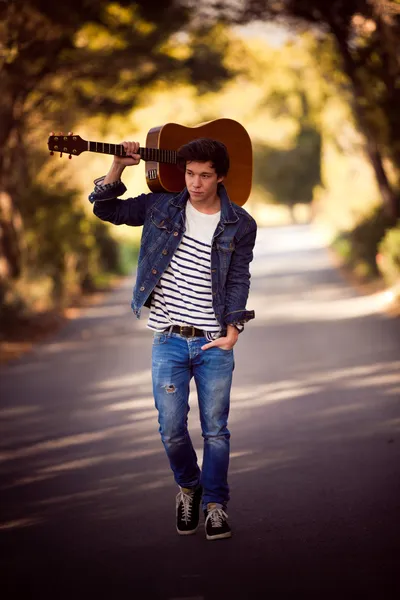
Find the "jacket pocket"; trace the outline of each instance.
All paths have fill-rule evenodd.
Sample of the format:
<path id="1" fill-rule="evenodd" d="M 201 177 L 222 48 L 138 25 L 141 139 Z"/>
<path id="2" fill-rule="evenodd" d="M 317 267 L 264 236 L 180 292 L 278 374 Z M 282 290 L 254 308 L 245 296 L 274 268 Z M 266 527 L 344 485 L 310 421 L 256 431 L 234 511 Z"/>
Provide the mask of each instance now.
<path id="1" fill-rule="evenodd" d="M 218 255 L 221 267 L 225 270 L 227 270 L 230 264 L 231 258 L 235 248 L 234 241 L 230 238 L 228 239 L 219 239 L 216 244 L 217 255 Z"/>
<path id="2" fill-rule="evenodd" d="M 216 246 L 218 251 L 230 253 L 234 251 L 235 247 L 233 240 L 231 238 L 223 239 L 224 238 L 217 240 Z"/>
<path id="3" fill-rule="evenodd" d="M 155 207 L 154 207 L 151 213 L 150 218 L 153 225 L 159 230 L 164 230 L 171 233 L 175 225 L 160 211 Z"/>

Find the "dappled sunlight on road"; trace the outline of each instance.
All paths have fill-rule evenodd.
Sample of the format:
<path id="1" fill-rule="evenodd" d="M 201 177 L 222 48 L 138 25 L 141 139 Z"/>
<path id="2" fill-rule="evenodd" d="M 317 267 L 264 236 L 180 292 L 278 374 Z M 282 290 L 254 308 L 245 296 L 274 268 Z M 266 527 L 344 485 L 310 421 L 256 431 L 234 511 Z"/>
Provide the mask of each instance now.
<path id="1" fill-rule="evenodd" d="M 31 527 L 30 526 L 41 524 L 42 519 L 35 517 L 36 518 L 29 517 L 31 518 L 23 518 L 5 522 L 3 523 L 0 522 L 0 531 L 4 531 L 12 529 Z"/>
<path id="2" fill-rule="evenodd" d="M 320 391 L 321 387 L 311 385 L 302 387 L 297 382 L 293 382 L 289 389 L 271 390 L 269 385 L 262 386 L 248 387 L 240 392 L 240 388 L 232 393 L 232 405 L 238 408 L 251 408 L 285 400 L 289 400 Z"/>
<path id="3" fill-rule="evenodd" d="M 0 409 L 0 419 L 11 419 L 15 417 L 19 417 L 27 415 L 31 415 L 37 413 L 41 410 L 39 406 L 17 406 L 15 407 L 11 407 L 3 409 Z"/>
<path id="4" fill-rule="evenodd" d="M 372 365 L 363 365 L 340 369 L 330 369 L 326 371 L 306 373 L 301 378 L 273 382 L 264 384 L 246 385 L 245 387 L 235 386 L 232 393 L 232 403 L 237 407 L 253 407 L 298 397 L 319 392 L 334 383 L 336 389 L 357 388 L 372 387 L 389 385 L 400 384 L 400 360 Z M 385 373 L 378 375 L 372 375 L 381 371 Z"/>
<path id="5" fill-rule="evenodd" d="M 151 369 L 147 369 L 139 372 L 135 372 L 116 378 L 107 378 L 99 381 L 94 384 L 93 387 L 96 390 L 109 389 L 111 388 L 116 389 L 122 387 L 129 387 L 133 388 L 134 385 L 147 384 L 151 382 Z"/>
<path id="6" fill-rule="evenodd" d="M 130 410 L 138 408 L 149 407 L 153 407 L 149 414 L 154 414 L 154 400 L 151 396 L 146 398 L 141 398 L 135 399 L 131 401 L 121 402 L 117 402 L 107 406 L 104 410 L 113 411 L 121 411 Z M 147 416 L 148 412 L 141 413 L 141 419 L 145 413 Z"/>
<path id="7" fill-rule="evenodd" d="M 23 478 L 1 488 L 3 493 L 13 488 L 34 486 L 58 478 L 57 490 L 62 490 L 62 478 L 73 472 L 77 475 L 81 472 L 79 489 L 73 493 L 58 493 L 54 495 L 42 497 L 27 504 L 26 511 L 35 515 L 31 517 L 26 517 L 0 522 L 0 529 L 21 528 L 45 523 L 47 518 L 60 512 L 68 512 L 89 502 L 96 504 L 90 518 L 94 520 L 109 518 L 117 519 L 124 515 L 132 513 L 133 509 L 128 506 L 120 506 L 121 499 L 128 499 L 145 491 L 162 489 L 166 486 L 171 486 L 171 476 L 166 468 L 159 469 L 153 469 L 149 472 L 140 468 L 112 476 L 102 476 L 98 469 L 99 465 L 107 466 L 107 463 L 117 462 L 119 472 L 123 469 L 124 461 L 160 454 L 160 446 L 151 436 L 152 449 L 142 449 L 126 452 L 116 452 L 104 455 L 96 455 L 89 458 L 79 458 L 66 462 L 53 462 L 52 466 L 38 468 L 35 475 Z M 232 453 L 231 458 L 233 466 L 238 458 L 251 456 L 252 450 L 245 450 Z M 94 480 L 89 474 L 90 469 L 95 469 L 100 476 Z M 200 464 L 202 460 L 202 449 L 198 448 L 198 453 Z M 53 484 L 50 489 L 56 489 Z"/>
<path id="8" fill-rule="evenodd" d="M 400 387 L 395 388 L 387 390 L 384 390 L 382 393 L 386 395 L 394 395 L 398 398 L 400 398 Z"/>
<path id="9" fill-rule="evenodd" d="M 41 469 L 42 474 L 51 473 L 58 473 L 64 471 L 68 471 L 81 469 L 106 462 L 121 461 L 148 456 L 159 452 L 158 447 L 157 449 L 147 450 L 139 450 L 128 452 L 122 452 L 110 453 L 85 459 L 79 459 L 67 462 L 63 462 L 58 464 Z"/>
<path id="10" fill-rule="evenodd" d="M 234 463 L 231 465 L 230 472 L 231 478 L 241 474 L 257 471 L 267 471 L 268 474 L 272 474 L 275 470 L 283 467 L 286 468 L 293 463 L 298 462 L 299 458 L 298 454 L 294 453 L 289 450 L 285 450 L 271 451 L 267 457 L 262 451 L 257 453 L 253 451 L 250 452 L 247 460 L 240 463 Z"/>
<path id="11" fill-rule="evenodd" d="M 300 252 L 316 250 L 321 248 L 325 248 L 327 243 L 327 236 L 321 228 L 317 228 L 312 225 L 307 225 L 301 224 L 299 225 L 293 225 L 277 227 L 262 227 L 258 229 L 257 236 L 257 240 L 254 252 L 256 259 L 261 255 L 267 255 L 274 260 L 276 254 L 285 254 L 293 259 L 293 254 L 297 254 Z"/>
<path id="12" fill-rule="evenodd" d="M 357 377 L 357 381 L 363 381 L 363 377 L 372 373 L 381 371 L 392 370 L 400 376 L 400 361 L 389 361 L 388 363 L 384 362 L 364 365 L 360 365 L 335 369 L 323 372 L 312 372 L 307 376 L 314 381 L 322 381 L 326 382 L 344 379 L 350 377 Z"/>
<path id="13" fill-rule="evenodd" d="M 381 313 L 386 310 L 389 300 L 387 292 L 383 291 L 368 295 L 362 295 L 352 288 L 332 267 L 332 260 L 325 246 L 324 236 L 316 229 L 310 226 L 300 226 L 293 228 L 283 228 L 261 229 L 258 235 L 254 254 L 255 259 L 251 266 L 252 284 L 250 299 L 256 313 L 257 323 L 311 322 L 345 320 Z"/>
<path id="14" fill-rule="evenodd" d="M 285 280 L 285 274 L 290 273 L 292 278 L 296 276 L 299 280 L 305 273 L 323 271 L 331 267 L 331 261 L 326 251 L 318 251 L 317 256 L 312 250 L 305 250 L 297 252 L 295 263 L 292 256 L 285 252 L 277 252 L 272 254 L 268 251 L 257 251 L 257 248 L 254 253 L 255 259 L 251 266 L 251 273 L 253 278 L 261 279 L 263 277 L 276 275 Z"/>
<path id="15" fill-rule="evenodd" d="M 397 369 L 397 372 L 390 374 L 386 373 L 378 376 L 367 376 L 363 379 L 354 379 L 345 383 L 346 387 L 355 388 L 359 389 L 359 388 L 375 386 L 382 386 L 389 385 L 397 383 L 398 385 L 400 382 L 400 374 Z"/>
<path id="16" fill-rule="evenodd" d="M 346 430 L 338 429 L 336 435 L 340 438 L 345 435 L 354 438 L 387 429 L 398 429 L 398 419 L 381 420 L 391 401 L 394 411 L 396 407 L 396 402 L 399 398 L 398 392 L 400 384 L 400 361 L 388 361 L 388 362 L 315 372 L 306 372 L 292 380 L 275 381 L 270 383 L 234 387 L 232 398 L 232 412 L 231 423 L 236 426 L 249 416 L 247 411 L 287 401 L 295 402 L 297 410 L 302 406 L 302 398 L 306 404 L 304 408 L 307 421 L 304 426 L 308 427 L 317 420 L 324 431 L 339 420 L 348 420 L 351 414 L 357 420 L 360 426 Z M 362 414 L 369 415 L 372 411 L 375 415 L 374 424 L 366 429 L 362 426 Z M 303 419 L 303 413 L 299 411 L 296 417 L 299 424 Z M 313 435 L 318 432 L 314 428 Z M 293 411 L 292 419 L 296 418 Z"/>
<path id="17" fill-rule="evenodd" d="M 122 425 L 118 427 L 113 427 L 106 430 L 82 434 L 79 434 L 62 438 L 54 439 L 29 446 L 25 448 L 20 448 L 16 450 L 5 451 L 0 454 L 0 462 L 39 454 L 51 450 L 57 450 L 67 448 L 74 446 L 101 440 L 111 436 L 115 433 L 124 430 L 131 429 L 131 425 Z"/>
<path id="18" fill-rule="evenodd" d="M 306 227 L 260 230 L 252 271 L 253 277 L 248 309 L 255 309 L 257 319 L 247 324 L 236 348 L 229 428 L 231 433 L 230 479 L 232 503 L 229 512 L 238 542 L 263 553 L 271 536 L 279 546 L 293 542 L 296 554 L 302 539 L 324 540 L 333 518 L 346 545 L 361 512 L 372 513 L 374 500 L 380 492 L 388 519 L 394 519 L 392 494 L 387 485 L 398 476 L 400 365 L 398 325 L 381 316 L 377 296 L 362 297 L 333 270 L 322 242 Z M 132 554 L 149 556 L 150 563 L 156 549 L 191 557 L 196 565 L 203 539 L 177 540 L 174 519 L 176 488 L 160 438 L 151 382 L 151 334 L 146 328 L 146 313 L 139 322 L 130 313 L 131 286 L 129 282 L 104 306 L 88 310 L 57 338 L 5 371 L 2 385 L 5 399 L 0 409 L 0 533 L 32 557 L 45 539 L 58 548 L 75 547 L 77 538 L 85 559 L 91 553 L 128 549 L 130 563 Z M 191 383 L 189 428 L 200 465 L 204 454 L 195 385 Z"/>
<path id="19" fill-rule="evenodd" d="M 383 311 L 385 305 L 383 292 L 367 296 L 357 296 L 346 298 L 333 298 L 329 290 L 322 288 L 317 291 L 312 290 L 305 292 L 298 298 L 280 297 L 266 304 L 265 297 L 265 291 L 261 293 L 256 291 L 252 295 L 253 304 L 259 324 L 271 322 L 285 322 L 332 321 L 355 318 L 374 314 Z"/>
<path id="20" fill-rule="evenodd" d="M 36 488 L 40 498 L 33 503 L 23 503 L 25 510 L 11 516 L 2 526 L 23 527 L 42 523 L 52 515 L 46 511 L 69 511 L 83 502 L 97 503 L 91 515 L 92 519 L 119 518 L 131 510 L 120 505 L 121 499 L 127 499 L 142 492 L 161 489 L 172 484 L 159 438 L 151 388 L 151 374 L 148 368 L 136 372 L 103 379 L 88 385 L 80 403 L 70 412 L 76 433 L 3 450 L 0 454 L 0 464 L 8 480 L 0 487 L 3 494 L 12 490 Z M 400 420 L 383 418 L 378 407 L 397 400 L 400 387 L 400 361 L 377 362 L 314 370 L 311 365 L 296 372 L 288 372 L 285 378 L 265 381 L 260 361 L 258 376 L 252 383 L 234 384 L 232 396 L 231 429 L 234 433 L 234 447 L 231 457 L 231 474 L 233 478 L 250 472 L 271 473 L 308 460 L 308 436 L 311 432 L 315 443 L 326 445 L 335 440 L 354 440 L 381 434 L 390 436 L 400 428 Z M 288 447 L 284 438 L 277 443 L 277 428 L 271 443 L 256 441 L 249 448 L 248 433 L 258 420 L 255 411 L 267 411 L 272 422 L 282 403 L 290 403 L 290 422 L 295 432 Z M 16 428 L 33 415 L 41 414 L 41 406 L 15 405 L 0 412 L 0 416 Z M 202 459 L 202 443 L 195 388 L 192 383 L 191 407 L 189 422 L 200 464 Z M 93 411 L 100 424 L 108 413 L 117 417 L 113 425 L 80 433 L 80 419 L 87 420 Z M 55 487 L 61 491 L 67 484 L 70 474 L 77 478 L 75 493 L 51 494 Z M 356 428 L 349 426 L 349 418 L 359 422 Z M 371 411 L 376 411 L 373 421 L 367 418 Z M 364 395 L 367 389 L 373 390 L 372 396 Z M 111 477 L 111 471 L 116 468 L 119 474 Z M 346 423 L 345 427 L 337 427 L 341 423 Z M 349 392 L 357 394 L 350 398 Z"/>

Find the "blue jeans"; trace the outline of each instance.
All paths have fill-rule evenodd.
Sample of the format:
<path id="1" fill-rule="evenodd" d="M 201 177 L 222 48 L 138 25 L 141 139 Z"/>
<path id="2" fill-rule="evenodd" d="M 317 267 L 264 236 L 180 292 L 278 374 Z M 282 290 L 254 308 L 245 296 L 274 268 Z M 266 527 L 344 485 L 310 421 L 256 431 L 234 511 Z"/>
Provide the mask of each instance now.
<path id="1" fill-rule="evenodd" d="M 227 476 L 229 463 L 230 433 L 227 427 L 230 401 L 230 393 L 234 363 L 233 350 L 222 350 L 216 346 L 204 351 L 200 347 L 207 343 L 206 337 L 184 338 L 177 333 L 154 333 L 152 360 L 153 394 L 159 417 L 159 431 L 177 484 L 182 487 L 191 488 L 201 484 L 203 488 L 203 509 L 210 502 L 216 502 L 226 506 L 229 499 L 229 491 Z M 189 407 L 189 387 L 192 376 L 196 383 L 204 448 L 202 470 L 198 466 L 196 454 L 191 441 L 187 426 Z"/>

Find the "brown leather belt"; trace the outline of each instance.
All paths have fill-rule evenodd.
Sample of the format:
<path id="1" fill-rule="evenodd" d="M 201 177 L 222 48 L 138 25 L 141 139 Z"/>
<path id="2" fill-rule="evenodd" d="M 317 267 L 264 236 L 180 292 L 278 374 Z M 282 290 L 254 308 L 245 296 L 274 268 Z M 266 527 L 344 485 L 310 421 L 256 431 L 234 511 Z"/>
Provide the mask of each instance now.
<path id="1" fill-rule="evenodd" d="M 192 326 L 182 326 L 174 325 L 169 331 L 174 332 L 172 333 L 177 333 L 186 338 L 197 337 L 205 337 L 205 332 L 201 329 L 196 328 Z"/>

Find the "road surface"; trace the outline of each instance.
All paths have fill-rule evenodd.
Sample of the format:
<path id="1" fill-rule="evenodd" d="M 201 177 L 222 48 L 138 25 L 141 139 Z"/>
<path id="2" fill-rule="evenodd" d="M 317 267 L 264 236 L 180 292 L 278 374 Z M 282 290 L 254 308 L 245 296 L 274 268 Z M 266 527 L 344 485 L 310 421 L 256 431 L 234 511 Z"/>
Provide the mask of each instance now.
<path id="1" fill-rule="evenodd" d="M 387 600 L 400 597 L 400 548 L 399 525 L 400 487 L 400 322 L 384 315 L 380 296 L 359 296 L 333 267 L 326 249 L 310 226 L 292 226 L 260 230 L 252 270 L 252 287 L 248 307 L 255 310 L 257 318 L 246 327 L 235 350 L 236 363 L 230 423 L 232 435 L 230 520 L 234 533 L 232 540 L 206 541 L 202 526 L 194 536 L 179 537 L 175 530 L 175 487 L 158 434 L 150 380 L 151 333 L 146 329 L 146 319 L 136 320 L 130 312 L 131 280 L 106 297 L 103 304 L 87 309 L 51 340 L 37 347 L 34 352 L 1 370 L 0 443 L 0 494 L 1 600 L 20 598 L 203 600 L 270 598 L 362 599 Z M 194 389 L 189 424 L 200 458 L 201 441 Z"/>

